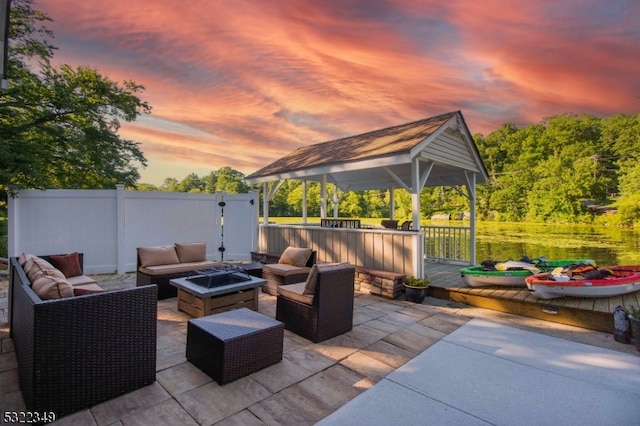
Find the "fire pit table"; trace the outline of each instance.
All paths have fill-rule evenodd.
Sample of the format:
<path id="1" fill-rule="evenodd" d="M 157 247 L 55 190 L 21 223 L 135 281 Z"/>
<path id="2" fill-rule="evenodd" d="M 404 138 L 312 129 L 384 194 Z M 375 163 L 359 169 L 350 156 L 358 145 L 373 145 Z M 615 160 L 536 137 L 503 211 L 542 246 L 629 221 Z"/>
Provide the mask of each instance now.
<path id="1" fill-rule="evenodd" d="M 196 271 L 191 276 L 170 280 L 170 284 L 178 288 L 178 309 L 189 314 L 194 317 L 201 317 L 244 307 L 258 311 L 258 302 L 259 288 L 265 284 L 265 280 L 248 274 L 245 270 L 232 266 L 225 266 Z"/>

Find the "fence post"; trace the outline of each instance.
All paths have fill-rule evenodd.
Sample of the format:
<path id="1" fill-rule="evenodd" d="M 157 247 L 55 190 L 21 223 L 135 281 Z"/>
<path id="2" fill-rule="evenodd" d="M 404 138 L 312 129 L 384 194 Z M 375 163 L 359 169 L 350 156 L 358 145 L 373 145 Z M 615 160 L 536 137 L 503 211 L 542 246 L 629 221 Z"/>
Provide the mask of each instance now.
<path id="1" fill-rule="evenodd" d="M 7 258 L 14 256 L 18 256 L 17 251 L 18 247 L 17 246 L 18 239 L 17 232 L 19 228 L 18 225 L 19 215 L 17 214 L 18 208 L 17 204 L 19 201 L 17 192 L 15 196 L 11 196 L 11 191 L 9 191 L 8 199 L 7 212 L 7 221 L 8 219 L 7 228 L 8 233 L 7 250 Z"/>
<path id="2" fill-rule="evenodd" d="M 126 255 L 125 225 L 126 219 L 126 208 L 125 204 L 126 193 L 124 185 L 118 184 L 116 187 L 116 197 L 115 201 L 116 205 L 116 219 L 117 239 L 116 243 L 117 259 L 117 274 L 124 274 L 126 271 L 125 265 L 127 256 Z"/>

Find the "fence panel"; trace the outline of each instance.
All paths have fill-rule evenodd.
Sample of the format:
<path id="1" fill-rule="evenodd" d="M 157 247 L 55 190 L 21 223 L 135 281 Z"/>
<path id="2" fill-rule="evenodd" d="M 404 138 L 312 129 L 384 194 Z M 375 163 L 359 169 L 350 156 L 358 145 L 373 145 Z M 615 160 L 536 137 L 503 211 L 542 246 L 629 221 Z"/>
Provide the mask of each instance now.
<path id="1" fill-rule="evenodd" d="M 204 194 L 127 191 L 125 197 L 124 212 L 125 230 L 125 240 L 123 249 L 126 253 L 125 270 L 135 270 L 136 264 L 136 248 L 142 246 L 169 245 L 182 242 L 207 242 L 207 258 L 219 260 L 220 256 L 218 249 L 220 242 L 220 214 L 218 204 L 220 198 L 219 194 Z"/>
<path id="2" fill-rule="evenodd" d="M 218 249 L 222 243 L 222 223 L 219 203 L 223 194 L 203 194 L 126 191 L 121 185 L 114 190 L 32 190 L 20 191 L 17 197 L 8 199 L 8 224 L 9 256 L 17 256 L 24 252 L 39 254 L 67 253 L 75 251 L 84 252 L 85 270 L 88 274 L 136 271 L 136 248 L 141 246 L 166 245 L 182 242 L 207 242 L 207 259 L 220 260 L 221 254 Z M 257 194 L 224 194 L 227 205 L 225 212 L 229 215 L 229 227 L 243 231 L 231 244 L 235 259 L 225 254 L 225 259 L 241 260 L 250 259 L 250 251 L 256 250 L 257 238 L 257 212 L 254 220 L 249 220 L 253 215 L 247 212 L 248 199 L 257 198 Z"/>
<path id="3" fill-rule="evenodd" d="M 258 192 L 254 191 L 246 194 L 234 194 L 233 196 L 225 194 L 223 200 L 225 204 L 222 219 L 221 229 L 222 239 L 224 246 L 224 259 L 243 260 L 251 260 L 250 251 L 257 250 L 258 208 Z M 248 251 L 247 247 L 252 247 Z"/>
<path id="4" fill-rule="evenodd" d="M 101 270 L 108 270 L 112 272 L 116 269 L 117 259 L 116 253 L 117 243 L 116 196 L 115 190 L 62 190 L 48 191 L 30 190 L 20 192 L 17 199 L 9 198 L 9 230 L 9 256 L 19 255 L 23 252 L 30 252 L 36 254 L 59 254 L 77 251 L 85 253 L 85 264 Z"/>

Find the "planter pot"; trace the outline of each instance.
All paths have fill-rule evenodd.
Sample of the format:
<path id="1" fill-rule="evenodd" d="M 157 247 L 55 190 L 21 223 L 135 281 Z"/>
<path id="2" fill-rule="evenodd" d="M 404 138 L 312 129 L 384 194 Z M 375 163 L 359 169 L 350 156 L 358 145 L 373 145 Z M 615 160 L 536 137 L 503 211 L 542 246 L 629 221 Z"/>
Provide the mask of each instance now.
<path id="1" fill-rule="evenodd" d="M 637 319 L 629 315 L 628 317 L 630 325 L 631 330 L 631 334 L 632 340 L 637 350 L 640 351 L 640 320 Z"/>
<path id="2" fill-rule="evenodd" d="M 427 287 L 419 287 L 409 286 L 405 284 L 404 286 L 405 290 L 405 295 L 407 300 L 416 303 L 422 303 L 426 296 Z"/>

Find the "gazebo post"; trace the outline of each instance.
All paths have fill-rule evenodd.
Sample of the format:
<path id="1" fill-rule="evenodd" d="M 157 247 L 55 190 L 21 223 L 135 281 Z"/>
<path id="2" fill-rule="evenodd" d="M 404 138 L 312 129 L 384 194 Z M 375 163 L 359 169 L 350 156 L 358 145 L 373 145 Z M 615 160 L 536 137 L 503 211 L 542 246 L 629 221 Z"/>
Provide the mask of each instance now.
<path id="1" fill-rule="evenodd" d="M 390 220 L 394 220 L 395 214 L 395 190 L 394 186 L 389 187 L 390 201 L 390 211 L 389 218 Z"/>
<path id="2" fill-rule="evenodd" d="M 324 174 L 321 177 L 321 190 L 320 199 L 321 219 L 326 219 L 327 217 L 327 176 L 328 175 Z"/>
<path id="3" fill-rule="evenodd" d="M 470 216 L 470 262 L 473 266 L 476 262 L 476 173 L 465 173 L 468 181 L 467 185 L 467 189 L 469 194 Z"/>
<path id="4" fill-rule="evenodd" d="M 420 230 L 420 198 L 421 186 L 420 184 L 419 161 L 418 157 L 413 157 L 411 163 L 411 189 L 412 211 L 412 229 L 416 230 Z"/>

